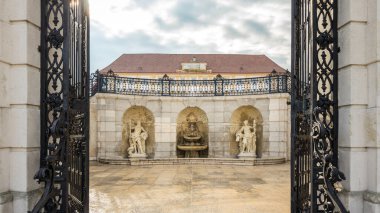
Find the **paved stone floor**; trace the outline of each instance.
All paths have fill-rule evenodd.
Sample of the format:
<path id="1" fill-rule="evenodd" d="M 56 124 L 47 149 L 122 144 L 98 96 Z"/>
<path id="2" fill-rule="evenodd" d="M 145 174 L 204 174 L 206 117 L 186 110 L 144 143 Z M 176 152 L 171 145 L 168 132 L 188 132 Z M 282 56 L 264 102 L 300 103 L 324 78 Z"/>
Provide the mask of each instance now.
<path id="1" fill-rule="evenodd" d="M 290 212 L 290 177 L 289 164 L 249 167 L 251 166 L 204 165 L 173 165 L 137 166 L 94 164 L 90 166 L 90 209 L 91 213 L 112 212 L 143 213 L 247 213 L 257 212 L 261 213 L 272 212 L 285 213 Z"/>

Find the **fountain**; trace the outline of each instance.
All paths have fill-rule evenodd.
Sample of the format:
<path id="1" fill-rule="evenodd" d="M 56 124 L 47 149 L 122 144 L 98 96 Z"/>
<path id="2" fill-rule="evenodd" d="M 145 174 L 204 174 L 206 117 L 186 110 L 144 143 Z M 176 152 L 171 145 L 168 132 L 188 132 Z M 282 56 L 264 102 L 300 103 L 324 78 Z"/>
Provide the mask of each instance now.
<path id="1" fill-rule="evenodd" d="M 195 158 L 200 157 L 200 152 L 207 149 L 209 145 L 205 144 L 205 143 L 201 133 L 199 130 L 197 123 L 198 123 L 198 120 L 194 113 L 190 113 L 187 117 L 185 126 L 183 129 L 183 135 L 179 137 L 179 141 L 177 146 L 178 150 L 185 152 L 185 158 Z"/>

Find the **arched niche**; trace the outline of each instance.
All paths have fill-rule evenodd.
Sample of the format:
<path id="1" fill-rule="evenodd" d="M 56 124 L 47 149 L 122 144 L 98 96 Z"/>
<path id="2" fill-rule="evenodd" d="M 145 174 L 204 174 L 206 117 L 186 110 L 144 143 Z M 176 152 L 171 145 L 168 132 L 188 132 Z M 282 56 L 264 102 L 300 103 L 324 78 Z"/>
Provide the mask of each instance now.
<path id="1" fill-rule="evenodd" d="M 131 132 L 131 128 L 135 126 L 138 120 L 140 120 L 142 126 L 148 133 L 148 137 L 145 145 L 146 149 L 146 153 L 148 156 L 148 158 L 154 158 L 155 139 L 154 118 L 153 114 L 150 110 L 143 106 L 132 106 L 125 111 L 122 118 L 122 141 L 121 152 L 124 157 L 128 157 L 129 139 Z"/>
<path id="2" fill-rule="evenodd" d="M 197 119 L 196 123 L 198 127 L 200 133 L 202 137 L 203 143 L 204 144 L 208 146 L 209 142 L 209 136 L 208 138 L 209 131 L 208 122 L 208 118 L 206 114 L 203 110 L 198 107 L 188 107 L 184 109 L 178 114 L 177 121 L 177 125 L 176 132 L 177 134 L 176 147 L 182 143 L 184 134 L 185 134 L 188 123 L 189 118 L 194 119 L 194 117 Z M 208 147 L 207 149 L 200 151 L 199 152 L 199 157 L 202 158 L 207 158 L 208 156 L 208 149 L 209 151 Z M 185 152 L 177 148 L 177 157 L 180 158 L 184 158 L 185 156 Z"/>
<path id="3" fill-rule="evenodd" d="M 230 137 L 230 153 L 233 157 L 239 154 L 239 145 L 237 141 L 236 143 L 236 133 L 242 126 L 244 121 L 248 119 L 249 125 L 252 125 L 254 119 L 256 122 L 256 153 L 257 157 L 261 157 L 262 155 L 263 143 L 263 120 L 262 115 L 258 109 L 252 106 L 248 105 L 244 106 L 242 106 L 236 109 L 232 114 L 231 120 Z"/>

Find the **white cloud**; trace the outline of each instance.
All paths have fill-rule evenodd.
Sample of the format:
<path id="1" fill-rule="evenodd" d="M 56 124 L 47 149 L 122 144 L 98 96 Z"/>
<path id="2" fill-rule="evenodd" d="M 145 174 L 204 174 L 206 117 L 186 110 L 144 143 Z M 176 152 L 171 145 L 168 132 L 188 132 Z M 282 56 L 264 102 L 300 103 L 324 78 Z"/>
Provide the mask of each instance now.
<path id="1" fill-rule="evenodd" d="M 167 53 L 234 53 L 257 54 L 266 54 L 285 68 L 290 68 L 290 0 L 204 0 L 200 1 L 186 0 L 90 0 L 92 32 L 92 57 L 100 60 L 92 60 L 92 69 L 102 68 L 112 61 L 102 59 L 101 55 L 110 54 L 102 58 L 111 58 L 116 59 L 122 53 L 162 52 Z"/>

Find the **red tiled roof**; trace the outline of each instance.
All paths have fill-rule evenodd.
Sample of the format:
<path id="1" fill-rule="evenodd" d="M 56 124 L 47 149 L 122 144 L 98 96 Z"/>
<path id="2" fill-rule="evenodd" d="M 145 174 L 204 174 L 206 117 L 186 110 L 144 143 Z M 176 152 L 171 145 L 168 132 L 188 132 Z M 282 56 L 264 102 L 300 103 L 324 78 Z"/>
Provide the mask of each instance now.
<path id="1" fill-rule="evenodd" d="M 278 72 L 285 72 L 285 70 L 265 55 L 250 55 L 228 54 L 123 54 L 108 66 L 101 70 L 102 73 L 105 73 L 111 69 L 116 73 L 163 73 L 170 74 L 182 69 L 181 63 L 187 63 L 191 62 L 194 57 L 197 63 L 207 63 L 207 70 L 212 70 L 212 73 L 270 73 L 274 69 Z"/>

